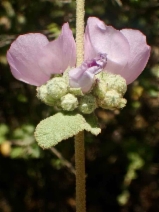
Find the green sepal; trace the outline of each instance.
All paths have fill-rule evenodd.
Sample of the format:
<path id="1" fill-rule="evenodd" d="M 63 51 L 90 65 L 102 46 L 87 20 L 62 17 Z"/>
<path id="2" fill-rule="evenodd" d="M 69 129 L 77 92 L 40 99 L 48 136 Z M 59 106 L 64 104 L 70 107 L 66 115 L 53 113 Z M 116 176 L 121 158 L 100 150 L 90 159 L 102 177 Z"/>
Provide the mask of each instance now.
<path id="1" fill-rule="evenodd" d="M 37 126 L 35 132 L 35 138 L 39 145 L 40 146 L 44 149 L 50 148 L 50 147 L 54 146 L 63 140 L 67 139 L 77 134 L 81 131 L 86 130 L 90 132 L 95 135 L 99 134 L 100 132 L 100 128 L 98 128 L 96 123 L 88 118 L 88 123 L 86 120 L 81 114 L 70 113 L 62 113 L 60 112 L 52 116 L 41 121 Z"/>

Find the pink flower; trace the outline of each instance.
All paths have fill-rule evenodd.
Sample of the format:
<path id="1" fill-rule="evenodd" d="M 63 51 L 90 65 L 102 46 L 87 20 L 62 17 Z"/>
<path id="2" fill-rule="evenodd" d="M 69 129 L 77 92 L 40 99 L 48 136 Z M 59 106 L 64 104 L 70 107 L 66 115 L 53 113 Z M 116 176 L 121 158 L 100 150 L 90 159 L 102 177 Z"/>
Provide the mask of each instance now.
<path id="1" fill-rule="evenodd" d="M 71 87 L 81 87 L 83 92 L 88 92 L 94 82 L 96 74 L 103 70 L 120 75 L 126 79 L 127 84 L 133 82 L 141 73 L 147 64 L 150 54 L 150 46 L 147 45 L 145 36 L 138 30 L 129 29 L 117 30 L 110 26 L 106 26 L 102 21 L 94 17 L 90 17 L 87 22 L 85 33 L 84 46 L 85 50 L 84 55 L 84 62 L 80 67 L 74 68 L 69 72 L 70 84 Z M 38 33 L 19 36 L 16 41 L 13 42 L 7 54 L 7 58 L 10 65 L 13 76 L 19 80 L 26 82 L 26 83 L 38 86 L 43 84 L 50 79 L 51 74 L 63 73 L 67 68 L 68 66 L 73 67 L 75 66 L 76 55 L 75 42 L 68 24 L 64 24 L 62 28 L 62 33 L 56 40 L 49 42 L 45 36 Z"/>
<path id="2" fill-rule="evenodd" d="M 72 67 L 75 66 L 76 58 L 76 51 L 75 42 L 73 37 L 72 32 L 69 27 L 68 23 L 65 23 L 62 28 L 62 31 L 60 35 L 56 40 L 49 42 L 47 38 L 43 35 L 39 33 L 31 33 L 19 36 L 12 44 L 7 54 L 7 58 L 10 65 L 11 71 L 15 78 L 24 82 L 32 85 L 39 86 L 45 83 L 50 79 L 51 74 L 58 74 L 62 73 L 66 70 L 68 66 Z"/>
<path id="3" fill-rule="evenodd" d="M 94 78 L 95 74 L 97 74 L 102 71 L 105 66 L 106 66 L 107 60 L 107 55 L 105 54 L 100 54 L 96 57 L 92 59 L 88 59 L 84 61 L 80 67 L 75 68 L 71 70 L 70 69 L 69 76 L 70 80 L 69 80 L 71 88 L 72 87 L 81 87 L 83 92 L 85 93 L 85 92 L 89 91 L 92 86 L 94 82 Z"/>
<path id="4" fill-rule="evenodd" d="M 107 58 L 107 62 L 104 67 L 104 71 L 107 71 L 112 73 L 121 75 L 122 77 L 126 79 L 127 84 L 129 84 L 135 80 L 141 73 L 145 67 L 148 61 L 150 54 L 150 46 L 147 45 L 146 41 L 146 37 L 141 32 L 137 30 L 129 29 L 117 30 L 110 26 L 107 26 L 101 21 L 97 18 L 93 17 L 89 17 L 87 23 L 85 31 L 85 41 L 84 45 L 85 51 L 84 57 L 85 61 L 88 61 L 99 57 L 99 55 L 105 55 Z M 93 74 L 90 74 L 90 68 L 86 68 L 84 72 L 83 65 L 75 69 L 70 71 L 70 85 L 75 86 L 81 86 L 83 91 L 86 92 L 90 89 L 93 82 L 93 78 L 94 78 Z M 89 77 L 88 84 L 86 84 L 86 80 L 83 80 L 83 75 Z M 78 77 L 76 74 L 78 70 Z M 99 71 L 95 72 L 98 73 Z"/>

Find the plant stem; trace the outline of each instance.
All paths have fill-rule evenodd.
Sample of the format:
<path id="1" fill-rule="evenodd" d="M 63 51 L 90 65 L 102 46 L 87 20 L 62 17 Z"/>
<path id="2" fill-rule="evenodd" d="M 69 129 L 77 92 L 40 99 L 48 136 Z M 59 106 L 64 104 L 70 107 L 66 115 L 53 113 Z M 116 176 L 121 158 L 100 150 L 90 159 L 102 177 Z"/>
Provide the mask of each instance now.
<path id="1" fill-rule="evenodd" d="M 84 50 L 84 16 L 85 12 L 84 9 L 84 5 L 85 1 L 83 0 L 76 0 L 76 46 L 77 58 L 77 62 L 76 66 L 78 66 L 83 62 Z"/>
<path id="2" fill-rule="evenodd" d="M 76 177 L 76 212 L 85 212 L 86 210 L 86 204 L 85 185 L 85 160 L 84 141 L 84 131 L 80 132 L 75 136 L 75 157 Z M 84 50 L 84 12 L 84 0 L 76 0 L 76 41 L 77 61 L 77 66 L 78 66 L 83 62 Z"/>
<path id="3" fill-rule="evenodd" d="M 76 212 L 85 212 L 86 210 L 86 203 L 85 186 L 85 159 L 84 142 L 84 131 L 80 132 L 75 136 L 75 157 L 76 175 Z"/>

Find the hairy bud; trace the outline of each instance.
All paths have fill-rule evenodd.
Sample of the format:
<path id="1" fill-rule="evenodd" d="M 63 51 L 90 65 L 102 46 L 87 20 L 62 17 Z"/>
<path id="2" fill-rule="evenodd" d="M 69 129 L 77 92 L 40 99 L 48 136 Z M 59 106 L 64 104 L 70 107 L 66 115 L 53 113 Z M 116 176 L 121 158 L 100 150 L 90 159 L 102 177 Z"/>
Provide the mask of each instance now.
<path id="1" fill-rule="evenodd" d="M 46 84 L 48 95 L 52 97 L 54 99 L 59 99 L 66 94 L 68 89 L 68 85 L 65 79 L 61 77 L 56 77 L 48 81 L 48 83 Z"/>
<path id="2" fill-rule="evenodd" d="M 113 90 L 109 90 L 111 91 L 107 91 L 104 98 L 102 99 L 98 99 L 97 101 L 99 106 L 105 109 L 109 109 L 112 110 L 116 108 L 123 108 L 125 106 L 126 102 L 126 101 L 123 97 L 122 99 L 121 93 L 120 95 L 117 91 Z"/>
<path id="3" fill-rule="evenodd" d="M 55 102 L 55 100 L 53 100 L 53 98 L 48 95 L 47 90 L 47 89 L 46 85 L 41 85 L 43 86 L 37 87 L 37 96 L 41 101 L 50 106 L 54 106 Z"/>
<path id="4" fill-rule="evenodd" d="M 86 96 L 80 98 L 79 103 L 79 107 L 78 107 L 80 112 L 84 113 L 85 114 L 89 114 L 93 112 L 97 107 L 96 99 L 93 95 L 89 94 L 88 95 L 84 95 Z"/>
<path id="5" fill-rule="evenodd" d="M 103 71 L 96 75 L 96 85 L 94 87 L 93 91 L 94 95 L 101 99 L 103 99 L 105 97 L 105 93 L 110 90 L 116 90 L 119 94 L 124 95 L 127 89 L 127 87 L 125 79 L 119 75 L 117 75 L 105 72 L 103 72 Z"/>
<path id="6" fill-rule="evenodd" d="M 107 86 L 108 90 L 112 90 L 111 89 L 115 90 L 122 95 L 124 95 L 127 89 L 127 86 L 126 81 L 122 76 L 109 73 L 107 73 Z"/>
<path id="7" fill-rule="evenodd" d="M 62 109 L 68 111 L 73 111 L 76 107 L 77 109 L 78 103 L 78 102 L 77 98 L 73 95 L 69 93 L 67 94 L 61 98 L 61 105 Z"/>

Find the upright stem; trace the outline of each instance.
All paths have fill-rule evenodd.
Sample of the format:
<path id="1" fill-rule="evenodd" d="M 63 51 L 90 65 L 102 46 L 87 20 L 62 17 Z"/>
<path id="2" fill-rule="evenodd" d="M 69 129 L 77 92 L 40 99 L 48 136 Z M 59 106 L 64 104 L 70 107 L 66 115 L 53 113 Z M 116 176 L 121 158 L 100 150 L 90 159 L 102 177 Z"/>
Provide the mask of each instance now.
<path id="1" fill-rule="evenodd" d="M 85 0 L 76 0 L 76 43 L 77 59 L 77 66 L 78 66 L 83 62 L 84 48 L 84 13 L 85 15 L 84 6 Z"/>
<path id="2" fill-rule="evenodd" d="M 75 136 L 75 156 L 76 176 L 76 212 L 86 212 L 86 204 L 85 185 L 85 160 L 84 141 L 84 131 L 80 132 Z M 78 66 L 82 63 L 83 59 L 84 51 L 84 7 L 84 0 L 76 0 L 76 41 L 77 61 L 77 66 Z"/>
<path id="3" fill-rule="evenodd" d="M 85 163 L 84 146 L 84 131 L 80 132 L 75 136 L 75 157 L 76 175 L 76 212 L 85 212 L 86 210 L 86 203 L 85 186 Z"/>

